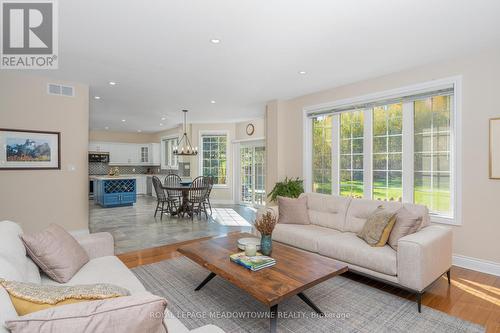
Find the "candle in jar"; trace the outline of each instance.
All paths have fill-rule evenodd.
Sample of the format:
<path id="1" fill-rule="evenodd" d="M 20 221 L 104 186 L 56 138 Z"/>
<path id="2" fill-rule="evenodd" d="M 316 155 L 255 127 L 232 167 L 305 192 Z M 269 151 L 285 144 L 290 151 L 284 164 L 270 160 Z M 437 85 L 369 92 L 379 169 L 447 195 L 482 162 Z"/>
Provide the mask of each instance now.
<path id="1" fill-rule="evenodd" d="M 254 244 L 247 244 L 245 247 L 245 255 L 248 256 L 255 256 L 257 251 L 256 245 Z"/>

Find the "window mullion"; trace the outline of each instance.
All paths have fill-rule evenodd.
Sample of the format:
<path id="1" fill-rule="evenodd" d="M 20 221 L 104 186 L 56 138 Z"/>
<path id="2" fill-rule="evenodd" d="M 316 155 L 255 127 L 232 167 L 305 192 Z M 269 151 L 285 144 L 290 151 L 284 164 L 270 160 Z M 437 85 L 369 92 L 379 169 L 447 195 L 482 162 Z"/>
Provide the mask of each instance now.
<path id="1" fill-rule="evenodd" d="M 339 195 L 340 191 L 340 174 L 339 170 L 340 166 L 340 155 L 339 157 L 340 151 L 340 114 L 336 114 L 332 116 L 332 166 L 331 170 L 332 174 L 332 194 Z"/>
<path id="2" fill-rule="evenodd" d="M 402 131 L 403 135 L 402 139 L 403 143 L 402 173 L 403 187 L 403 202 L 414 202 L 414 102 L 407 102 L 403 104 L 403 127 Z"/>
<path id="3" fill-rule="evenodd" d="M 373 128 L 372 130 L 373 123 L 372 119 L 373 115 L 373 109 L 364 109 L 364 131 L 363 154 L 363 194 L 364 198 L 368 199 L 372 199 L 372 184 L 373 180 L 372 173 L 372 152 Z"/>

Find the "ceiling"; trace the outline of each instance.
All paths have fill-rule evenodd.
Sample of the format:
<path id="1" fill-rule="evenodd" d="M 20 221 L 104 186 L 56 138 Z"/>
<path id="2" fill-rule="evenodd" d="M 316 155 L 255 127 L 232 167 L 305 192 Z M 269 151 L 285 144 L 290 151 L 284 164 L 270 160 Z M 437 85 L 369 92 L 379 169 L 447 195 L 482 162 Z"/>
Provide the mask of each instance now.
<path id="1" fill-rule="evenodd" d="M 500 1 L 496 0 L 345 0 L 341 1 L 293 0 L 157 0 L 141 1 L 119 0 L 59 0 L 59 70 L 50 73 L 56 77 L 90 84 L 91 129 L 151 132 L 173 127 L 182 121 L 181 109 L 189 109 L 188 122 L 214 122 L 241 121 L 263 116 L 266 102 L 273 99 L 285 99 L 456 56 L 500 44 Z M 221 39 L 220 44 L 213 44 L 210 39 Z M 118 85 L 110 86 L 108 81 L 116 81 Z"/>

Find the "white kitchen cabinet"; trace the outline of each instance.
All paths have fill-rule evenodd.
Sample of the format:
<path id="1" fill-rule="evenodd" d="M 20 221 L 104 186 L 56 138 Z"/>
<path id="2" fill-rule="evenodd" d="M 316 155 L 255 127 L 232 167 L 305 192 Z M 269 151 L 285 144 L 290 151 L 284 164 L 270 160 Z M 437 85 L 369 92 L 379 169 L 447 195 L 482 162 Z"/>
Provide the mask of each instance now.
<path id="1" fill-rule="evenodd" d="M 160 151 L 161 147 L 160 143 L 152 143 L 151 146 L 151 164 L 153 165 L 157 165 L 159 166 L 161 164 L 160 157 L 161 156 Z"/>
<path id="2" fill-rule="evenodd" d="M 141 176 L 136 176 L 136 186 L 137 194 L 146 194 L 147 192 L 147 176 L 145 176 L 139 175 Z"/>
<path id="3" fill-rule="evenodd" d="M 121 166 L 125 165 L 138 166 L 152 166 L 150 165 L 159 166 L 160 164 L 160 144 L 158 143 L 135 144 L 131 143 L 105 142 L 90 142 L 88 148 L 90 152 L 109 152 L 110 157 L 109 166 Z"/>

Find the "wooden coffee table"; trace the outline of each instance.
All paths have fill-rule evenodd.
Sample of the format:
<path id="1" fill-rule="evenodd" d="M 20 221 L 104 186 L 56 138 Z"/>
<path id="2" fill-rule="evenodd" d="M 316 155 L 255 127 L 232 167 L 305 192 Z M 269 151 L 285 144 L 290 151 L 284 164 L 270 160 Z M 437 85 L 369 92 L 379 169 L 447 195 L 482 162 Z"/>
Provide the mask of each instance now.
<path id="1" fill-rule="evenodd" d="M 278 304 L 290 297 L 297 295 L 318 314 L 323 315 L 323 313 L 303 292 L 307 289 L 348 270 L 347 266 L 332 259 L 291 247 L 277 242 L 273 242 L 273 250 L 271 256 L 277 260 L 276 265 L 254 272 L 230 261 L 229 255 L 240 251 L 237 247 L 237 239 L 244 237 L 255 237 L 247 233 L 230 234 L 226 237 L 210 239 L 182 246 L 177 250 L 187 257 L 210 271 L 209 275 L 194 289 L 197 291 L 204 287 L 216 274 L 242 289 L 270 308 L 270 332 L 276 332 L 278 313 Z"/>

